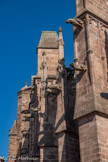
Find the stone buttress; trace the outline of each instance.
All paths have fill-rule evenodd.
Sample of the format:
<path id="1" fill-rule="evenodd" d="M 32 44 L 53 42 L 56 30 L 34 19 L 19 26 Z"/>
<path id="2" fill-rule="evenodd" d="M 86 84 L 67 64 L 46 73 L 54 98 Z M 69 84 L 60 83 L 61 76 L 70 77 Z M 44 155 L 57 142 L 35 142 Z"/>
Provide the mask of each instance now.
<path id="1" fill-rule="evenodd" d="M 103 161 L 107 162 L 108 160 L 108 103 L 108 15 L 108 1 L 106 0 L 76 0 L 76 9 L 77 13 L 75 18 L 78 18 L 84 22 L 82 28 L 74 24 L 74 40 L 75 60 L 77 65 L 81 65 L 81 64 L 85 65 L 87 69 L 83 71 L 76 71 L 76 99 L 75 106 L 74 119 L 77 119 L 79 124 L 79 134 L 80 150 L 81 162 L 98 162 Z"/>

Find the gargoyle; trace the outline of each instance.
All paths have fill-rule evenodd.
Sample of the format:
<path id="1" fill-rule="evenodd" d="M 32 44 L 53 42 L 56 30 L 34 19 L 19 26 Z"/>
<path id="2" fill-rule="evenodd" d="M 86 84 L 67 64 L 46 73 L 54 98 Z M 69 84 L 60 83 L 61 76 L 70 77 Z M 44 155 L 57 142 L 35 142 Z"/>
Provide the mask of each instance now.
<path id="1" fill-rule="evenodd" d="M 35 108 L 31 108 L 32 111 L 37 112 L 41 110 L 41 107 L 37 107 Z"/>
<path id="2" fill-rule="evenodd" d="M 22 119 L 22 121 L 26 122 L 30 121 L 30 118 L 24 118 L 26 119 Z"/>
<path id="3" fill-rule="evenodd" d="M 47 91 L 47 92 L 55 95 L 59 92 L 58 91 L 57 89 L 52 89 L 48 88 Z"/>
<path id="4" fill-rule="evenodd" d="M 55 95 L 60 91 L 61 91 L 61 86 L 57 84 L 52 84 L 54 85 L 50 85 L 47 89 L 47 92 Z"/>
<path id="5" fill-rule="evenodd" d="M 21 113 L 24 114 L 29 114 L 30 112 L 30 110 L 22 110 Z"/>
<path id="6" fill-rule="evenodd" d="M 61 86 L 57 84 L 53 84 L 48 87 L 50 89 L 54 89 L 61 90 Z"/>
<path id="7" fill-rule="evenodd" d="M 78 26 L 82 28 L 83 26 L 83 21 L 81 19 L 77 18 L 72 18 L 74 19 L 71 18 L 67 20 L 66 21 L 67 25 L 69 23 L 75 25 L 73 26 Z"/>
<path id="8" fill-rule="evenodd" d="M 22 137 L 18 137 L 17 140 L 22 140 Z"/>
<path id="9" fill-rule="evenodd" d="M 31 114 L 27 114 L 22 117 L 26 118 L 31 118 Z"/>
<path id="10" fill-rule="evenodd" d="M 87 66 L 84 64 L 79 64 L 73 63 L 69 65 L 75 69 L 73 70 L 80 71 L 86 71 L 87 70 Z"/>

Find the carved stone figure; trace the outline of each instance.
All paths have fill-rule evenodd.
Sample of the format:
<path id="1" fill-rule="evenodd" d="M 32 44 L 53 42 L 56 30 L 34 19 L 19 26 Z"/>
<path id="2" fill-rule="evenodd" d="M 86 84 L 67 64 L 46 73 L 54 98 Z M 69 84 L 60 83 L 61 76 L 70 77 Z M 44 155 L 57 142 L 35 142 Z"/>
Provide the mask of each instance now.
<path id="1" fill-rule="evenodd" d="M 41 107 L 37 107 L 35 108 L 31 108 L 32 111 L 37 112 L 41 110 Z"/>
<path id="2" fill-rule="evenodd" d="M 49 93 L 56 94 L 60 91 L 61 91 L 61 86 L 58 84 L 53 84 L 55 85 L 50 85 L 47 89 L 48 94 Z"/>
<path id="3" fill-rule="evenodd" d="M 52 89 L 48 88 L 47 91 L 47 92 L 55 95 L 59 92 L 58 91 L 57 89 Z"/>
<path id="4" fill-rule="evenodd" d="M 57 84 L 52 84 L 54 85 L 50 85 L 48 88 L 52 89 L 56 89 L 61 90 L 61 86 Z"/>
<path id="5" fill-rule="evenodd" d="M 30 120 L 30 118 L 24 118 L 26 119 L 22 119 L 22 121 L 27 122 L 31 121 Z"/>
<path id="6" fill-rule="evenodd" d="M 24 110 L 20 113 L 25 114 L 29 114 L 30 112 L 30 110 Z"/>
<path id="7" fill-rule="evenodd" d="M 27 114 L 22 117 L 26 118 L 31 118 L 31 114 Z"/>
<path id="8" fill-rule="evenodd" d="M 81 19 L 77 18 L 72 18 L 74 19 L 70 18 L 67 20 L 66 21 L 67 25 L 69 23 L 75 25 L 73 26 L 78 26 L 82 28 L 83 26 L 83 21 Z"/>
<path id="9" fill-rule="evenodd" d="M 86 71 L 87 70 L 87 66 L 84 64 L 79 64 L 73 63 L 69 65 L 75 69 L 73 70 L 80 71 Z"/>

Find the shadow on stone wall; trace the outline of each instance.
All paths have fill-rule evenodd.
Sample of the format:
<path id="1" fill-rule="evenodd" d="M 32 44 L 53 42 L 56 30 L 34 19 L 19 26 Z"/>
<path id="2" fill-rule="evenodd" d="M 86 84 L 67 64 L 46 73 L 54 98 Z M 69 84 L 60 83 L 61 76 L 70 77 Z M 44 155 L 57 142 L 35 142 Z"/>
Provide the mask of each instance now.
<path id="1" fill-rule="evenodd" d="M 108 34 L 106 30 L 105 31 L 105 49 L 106 53 L 107 65 L 107 69 L 108 67 Z"/>
<path id="2" fill-rule="evenodd" d="M 105 50 L 106 58 L 106 62 L 103 63 L 106 64 L 107 64 L 107 75 L 106 73 L 107 77 L 107 83 L 108 81 L 108 34 L 106 30 L 105 29 L 104 35 L 105 33 Z M 105 99 L 108 100 L 108 93 L 103 92 L 99 94 L 101 95 L 100 96 Z"/>
<path id="3" fill-rule="evenodd" d="M 70 73 L 70 74 L 67 78 L 67 87 L 65 87 L 67 96 L 65 96 L 65 101 L 66 103 L 64 107 L 65 109 L 65 114 L 59 119 L 57 123 L 56 124 L 57 106 L 57 96 L 55 96 L 46 92 L 46 104 L 45 111 L 44 113 L 31 111 L 31 108 L 34 108 L 40 105 L 39 104 L 37 93 L 37 85 L 34 84 L 33 88 L 32 89 L 30 97 L 31 99 L 29 107 L 31 118 L 25 120 L 28 120 L 24 122 L 29 122 L 29 128 L 28 128 L 22 132 L 22 140 L 24 140 L 23 144 L 22 146 L 22 142 L 19 143 L 19 147 L 17 157 L 24 157 L 35 158 L 38 160 L 23 160 L 25 162 L 35 161 L 38 162 L 57 162 L 61 160 L 61 161 L 67 162 L 67 158 L 69 162 L 80 162 L 79 149 L 79 144 L 78 129 L 77 122 L 73 120 L 75 106 L 76 94 L 76 84 L 74 76 L 74 74 Z M 65 118 L 66 124 L 66 129 L 63 136 L 65 135 L 64 140 L 63 142 L 62 140 L 62 147 L 60 144 L 59 148 L 62 151 L 58 150 L 59 141 L 57 133 L 56 135 L 55 133 L 57 129 L 61 126 Z M 42 130 L 40 130 L 40 117 L 43 118 L 43 126 Z M 15 162 L 21 162 L 22 160 L 19 160 Z M 39 141 L 39 136 L 41 136 L 41 137 Z M 41 157 L 40 155 L 41 152 Z"/>
<path id="4" fill-rule="evenodd" d="M 22 133 L 22 136 L 20 140 L 19 138 L 19 146 L 17 156 L 18 161 L 17 159 L 16 162 L 22 162 L 20 161 L 29 162 L 33 160 L 29 160 L 25 159 L 24 161 L 24 158 L 30 158 L 34 157 L 33 158 L 37 157 L 38 160 L 39 154 L 38 142 L 39 126 L 40 126 L 38 112 L 35 112 L 31 111 L 31 108 L 33 108 L 37 107 L 39 103 L 37 93 L 37 87 L 35 84 L 32 88 L 30 96 L 30 103 L 27 110 L 28 110 L 29 114 L 31 114 L 31 118 L 25 118 L 25 119 L 23 118 L 24 121 L 21 121 L 25 123 L 25 126 L 28 122 L 30 124 L 26 127 L 24 129 L 21 133 Z M 28 116 L 28 113 L 27 114 Z"/>

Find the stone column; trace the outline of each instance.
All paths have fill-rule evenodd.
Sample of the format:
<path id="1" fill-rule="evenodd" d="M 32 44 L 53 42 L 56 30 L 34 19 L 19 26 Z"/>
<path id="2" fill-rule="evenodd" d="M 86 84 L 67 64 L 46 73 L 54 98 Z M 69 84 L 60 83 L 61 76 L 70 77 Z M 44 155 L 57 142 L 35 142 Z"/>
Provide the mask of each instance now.
<path id="1" fill-rule="evenodd" d="M 64 42 L 61 33 L 61 26 L 59 29 L 59 56 L 57 72 L 57 83 L 60 88 L 60 91 L 58 91 L 57 98 L 57 110 L 55 127 L 56 133 L 58 140 L 58 161 L 61 162 L 71 162 L 71 161 L 75 162 L 79 162 L 79 143 L 78 138 L 77 125 L 73 120 L 74 104 L 75 100 L 74 99 L 75 95 L 74 84 L 72 86 L 72 83 L 74 79 L 71 69 L 65 67 L 64 62 L 64 52 L 63 54 L 64 48 Z M 61 49 L 62 47 L 62 51 Z M 71 91 L 72 89 L 72 93 Z"/>
<path id="2" fill-rule="evenodd" d="M 64 58 L 64 44 L 62 32 L 62 28 L 60 26 L 59 29 L 59 41 L 58 39 L 59 43 L 59 60 L 65 59 Z"/>

